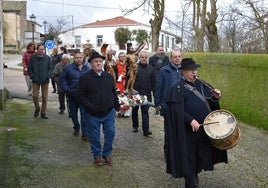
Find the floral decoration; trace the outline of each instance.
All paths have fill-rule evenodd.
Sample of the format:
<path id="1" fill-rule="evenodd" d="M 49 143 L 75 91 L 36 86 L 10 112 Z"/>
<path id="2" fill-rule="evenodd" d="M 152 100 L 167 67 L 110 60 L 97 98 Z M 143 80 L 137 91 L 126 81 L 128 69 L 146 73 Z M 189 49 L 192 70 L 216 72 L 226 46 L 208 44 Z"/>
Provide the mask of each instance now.
<path id="1" fill-rule="evenodd" d="M 120 107 L 121 109 L 125 109 L 125 110 L 129 109 L 130 106 L 145 105 L 149 104 L 148 103 L 147 96 L 145 95 L 135 94 L 137 95 L 127 95 L 122 94 L 118 95 Z"/>

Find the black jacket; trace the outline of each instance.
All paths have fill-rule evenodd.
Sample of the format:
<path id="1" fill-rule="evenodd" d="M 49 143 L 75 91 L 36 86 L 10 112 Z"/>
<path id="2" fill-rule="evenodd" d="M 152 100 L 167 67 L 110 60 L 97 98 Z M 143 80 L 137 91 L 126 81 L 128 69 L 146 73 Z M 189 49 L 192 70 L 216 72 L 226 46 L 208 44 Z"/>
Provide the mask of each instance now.
<path id="1" fill-rule="evenodd" d="M 139 62 L 138 66 L 138 70 L 133 88 L 138 91 L 140 95 L 146 95 L 148 100 L 149 101 L 151 102 L 152 101 L 152 97 L 151 92 L 155 93 L 154 92 L 156 83 L 153 67 L 147 64 L 140 64 Z"/>
<path id="2" fill-rule="evenodd" d="M 168 56 L 164 55 L 162 55 L 162 56 L 156 53 L 157 54 L 155 54 L 149 58 L 149 65 L 150 65 L 154 68 L 155 76 L 157 76 L 159 71 L 161 68 L 169 63 L 169 59 Z"/>
<path id="3" fill-rule="evenodd" d="M 29 63 L 27 68 L 28 68 L 29 75 L 32 80 L 33 83 L 41 84 L 45 84 L 49 83 L 49 79 L 51 78 L 53 70 L 52 67 L 51 58 L 47 55 L 45 55 L 44 53 L 42 57 L 37 55 L 37 52 L 30 57 Z"/>
<path id="4" fill-rule="evenodd" d="M 93 115 L 93 116 L 102 117 L 108 114 L 114 107 L 117 112 L 120 109 L 119 100 L 116 93 L 116 90 L 113 77 L 108 73 L 102 71 L 101 76 L 100 76 L 92 70 L 90 70 L 85 73 L 81 76 L 79 80 L 77 93 L 76 96 L 78 103 L 85 109 L 87 113 Z"/>

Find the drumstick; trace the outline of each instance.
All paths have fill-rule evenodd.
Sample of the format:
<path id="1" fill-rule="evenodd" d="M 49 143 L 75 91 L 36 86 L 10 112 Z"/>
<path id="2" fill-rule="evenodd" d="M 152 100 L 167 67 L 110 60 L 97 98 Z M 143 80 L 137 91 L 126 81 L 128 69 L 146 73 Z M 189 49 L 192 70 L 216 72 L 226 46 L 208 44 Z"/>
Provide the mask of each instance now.
<path id="1" fill-rule="evenodd" d="M 218 121 L 214 122 L 209 122 L 201 124 L 199 125 L 202 126 L 211 124 L 215 124 L 220 122 Z"/>

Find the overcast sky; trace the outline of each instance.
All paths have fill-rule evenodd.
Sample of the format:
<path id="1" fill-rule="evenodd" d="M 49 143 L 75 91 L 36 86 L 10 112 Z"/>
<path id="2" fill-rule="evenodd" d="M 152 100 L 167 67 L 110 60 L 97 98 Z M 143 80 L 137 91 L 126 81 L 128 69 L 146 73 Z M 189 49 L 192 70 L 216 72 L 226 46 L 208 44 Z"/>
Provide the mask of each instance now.
<path id="1" fill-rule="evenodd" d="M 122 8 L 124 9 L 134 7 L 139 0 L 27 0 L 27 15 L 28 19 L 32 13 L 37 17 L 37 21 L 40 25 L 45 20 L 48 22 L 54 22 L 59 19 L 63 18 L 72 23 L 72 17 L 73 19 L 74 26 L 94 22 L 97 20 L 102 20 L 112 18 L 118 16 L 123 16 L 121 9 Z M 141 9 L 137 12 L 125 17 L 147 24 L 151 16 L 152 12 L 144 11 Z M 179 1 L 175 0 L 166 0 L 166 10 L 169 17 L 176 14 L 176 12 L 180 9 L 179 5 Z M 144 7 L 145 11 L 149 7 Z"/>
<path id="2" fill-rule="evenodd" d="M 34 14 L 37 18 L 37 22 L 42 25 L 43 21 L 45 20 L 49 23 L 55 24 L 57 19 L 58 20 L 62 18 L 67 22 L 67 26 L 63 29 L 69 29 L 76 26 L 89 23 L 94 22 L 98 20 L 103 20 L 108 19 L 119 16 L 123 16 L 122 9 L 126 9 L 135 7 L 140 0 L 27 0 L 27 19 L 30 20 L 29 15 Z M 145 6 L 136 11 L 132 14 L 124 17 L 149 25 L 150 18 L 153 18 L 152 14 L 153 14 L 152 10 L 148 11 L 148 6 Z M 180 5 L 180 0 L 166 0 L 165 15 L 167 17 L 173 21 L 175 21 L 178 14 L 182 9 Z M 217 0 L 217 7 L 223 8 L 226 11 L 228 11 L 228 7 L 234 0 L 229 1 L 223 0 Z M 162 29 L 169 31 L 168 26 L 163 24 Z M 268 0 L 266 0 L 267 5 Z"/>

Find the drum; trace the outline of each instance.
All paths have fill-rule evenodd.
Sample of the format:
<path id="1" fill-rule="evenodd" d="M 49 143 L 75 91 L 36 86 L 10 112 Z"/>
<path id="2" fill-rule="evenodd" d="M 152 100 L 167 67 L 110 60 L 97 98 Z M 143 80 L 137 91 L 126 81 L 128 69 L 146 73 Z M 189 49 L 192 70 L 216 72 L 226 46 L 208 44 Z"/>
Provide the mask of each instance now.
<path id="1" fill-rule="evenodd" d="M 208 114 L 204 121 L 204 124 L 203 124 L 205 132 L 208 136 L 209 137 L 212 144 L 213 145 L 217 148 L 223 150 L 225 150 L 233 148 L 239 141 L 241 133 L 236 121 L 236 120 L 233 114 L 226 110 L 215 110 Z"/>

